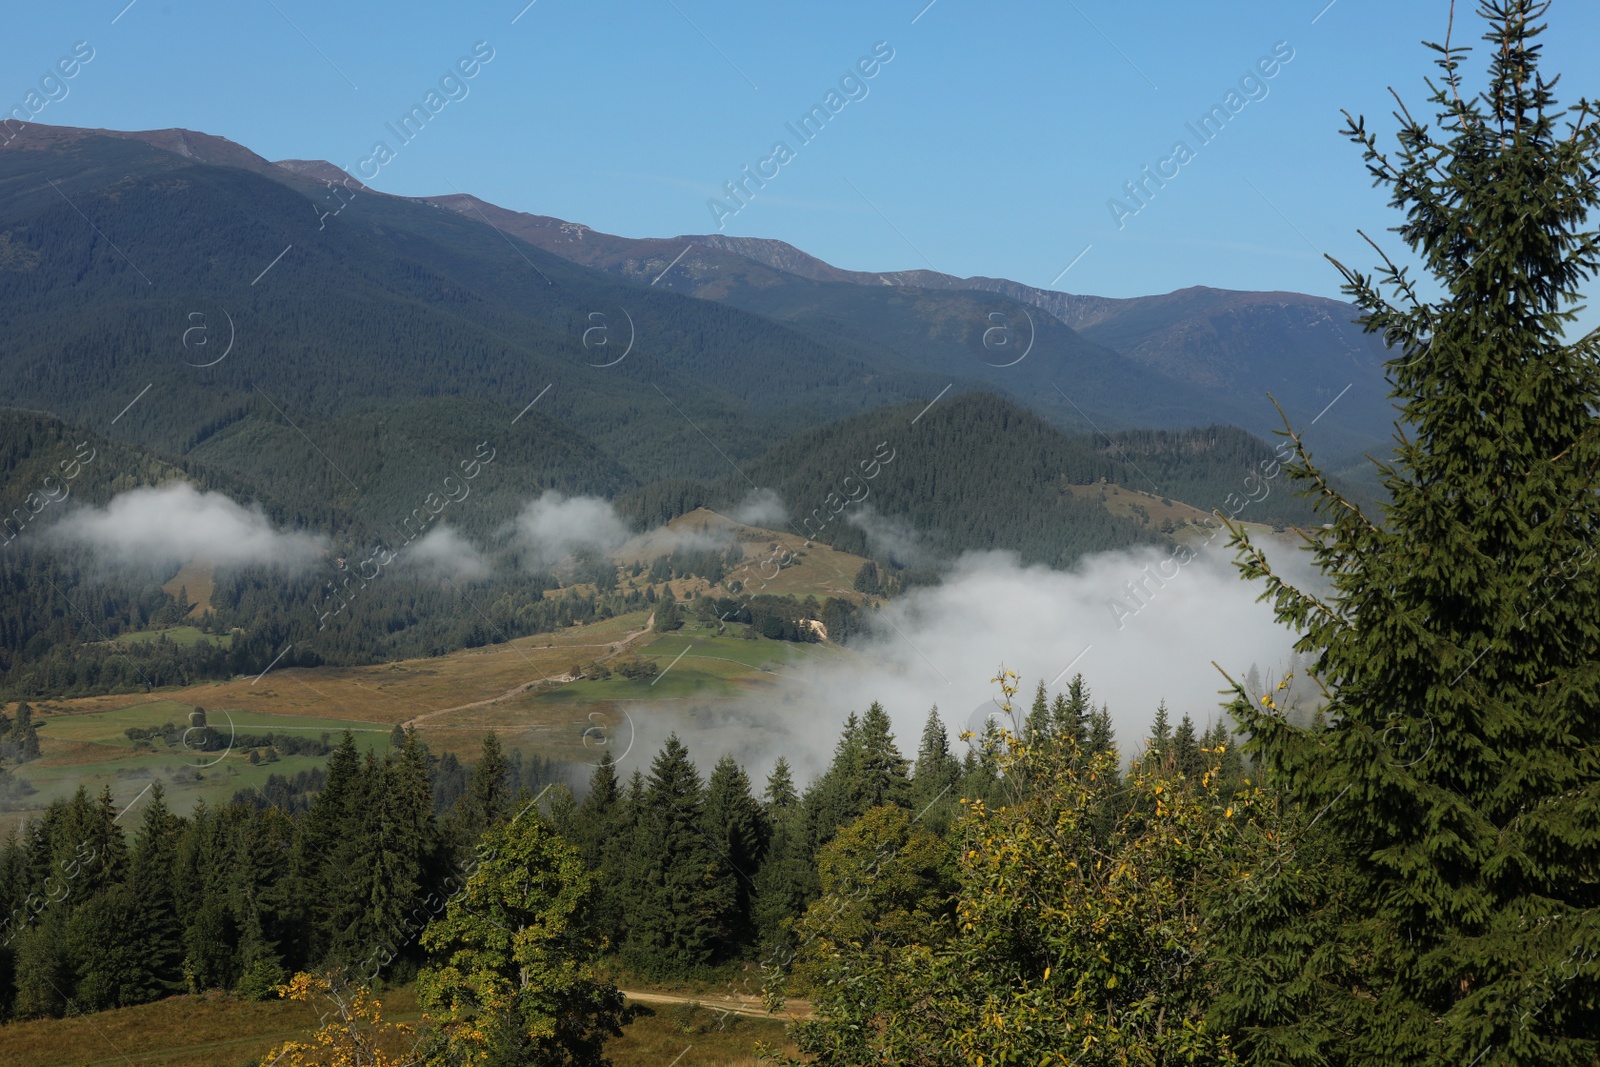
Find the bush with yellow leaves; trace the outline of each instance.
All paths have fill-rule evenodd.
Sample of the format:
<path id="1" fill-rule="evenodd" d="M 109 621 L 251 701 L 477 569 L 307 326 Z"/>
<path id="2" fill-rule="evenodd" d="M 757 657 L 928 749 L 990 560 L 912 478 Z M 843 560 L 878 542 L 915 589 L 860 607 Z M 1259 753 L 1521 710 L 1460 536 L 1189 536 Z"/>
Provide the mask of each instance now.
<path id="1" fill-rule="evenodd" d="M 308 1041 L 290 1041 L 272 1050 L 262 1061 L 280 1067 L 412 1067 L 415 1063 L 416 1042 L 411 1026 L 385 1023 L 381 1016 L 381 1005 L 364 985 L 347 985 L 339 974 L 317 975 L 300 972 L 277 990 L 285 999 L 308 1003 L 321 1001 L 325 1006 L 320 1027 Z"/>
<path id="2" fill-rule="evenodd" d="M 1135 765 L 1123 779 L 1115 751 L 1087 756 L 1070 736 L 1052 736 L 1027 745 L 1012 731 L 1004 731 L 997 761 L 1010 795 L 994 806 L 968 800 L 958 827 L 953 931 L 943 938 L 912 941 L 885 955 L 830 941 L 825 959 L 813 957 L 816 1018 L 797 1027 L 797 1045 L 823 1067 L 892 1063 L 943 1065 L 1234 1063 L 1226 1038 L 1211 1031 L 1203 1020 L 1210 997 L 1201 901 L 1238 878 L 1250 860 L 1252 835 L 1235 831 L 1261 802 L 1258 794 L 1224 795 L 1217 772 L 1220 751 L 1207 750 L 1209 768 L 1195 782 L 1171 765 Z M 999 679 L 1007 708 L 1016 691 L 1016 676 L 1004 671 Z M 817 908 L 849 911 L 849 904 L 823 898 Z"/>

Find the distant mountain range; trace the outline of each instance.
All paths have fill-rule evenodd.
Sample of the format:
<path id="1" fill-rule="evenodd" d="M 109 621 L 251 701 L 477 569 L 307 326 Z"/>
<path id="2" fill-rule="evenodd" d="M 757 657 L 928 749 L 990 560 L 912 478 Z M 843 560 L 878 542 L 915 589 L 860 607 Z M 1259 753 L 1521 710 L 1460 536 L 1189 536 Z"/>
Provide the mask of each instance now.
<path id="1" fill-rule="evenodd" d="M 1337 398 L 1312 439 L 1333 455 L 1386 448 L 1394 419 L 1382 367 L 1387 356 L 1380 341 L 1354 324 L 1355 308 L 1341 301 L 1289 292 L 1241 292 L 1197 286 L 1162 295 L 1123 299 L 1070 294 L 988 277 L 961 278 L 933 271 L 859 272 L 839 269 L 782 241 L 715 234 L 643 239 L 620 238 L 555 218 L 510 211 L 466 194 L 421 199 L 492 225 L 565 259 L 766 314 L 846 344 L 853 336 L 948 372 L 975 375 L 992 388 L 1012 393 L 1062 425 L 1081 427 L 1095 414 L 1118 426 L 1194 425 L 1221 419 L 1266 434 L 1282 425 L 1266 396 L 1270 391 L 1302 429 Z M 977 293 L 993 293 L 1051 317 L 1031 322 L 1012 313 L 1003 325 L 988 317 L 996 307 L 971 299 Z M 337 168 L 292 161 L 301 171 L 336 180 Z M 913 324 L 906 321 L 907 290 L 916 292 Z M 1121 362 L 1086 350 L 1085 341 L 1124 358 Z M 1037 343 L 1022 363 L 1010 363 L 1031 338 Z"/>
<path id="2" fill-rule="evenodd" d="M 1172 427 L 1228 421 L 1262 435 L 1278 427 L 1278 418 L 1265 396 L 1270 391 L 1300 426 L 1307 426 L 1337 397 L 1310 437 L 1331 459 L 1387 447 L 1393 414 L 1382 370 L 1385 354 L 1380 342 L 1354 325 L 1350 304 L 1289 292 L 1237 292 L 1197 286 L 1162 295 L 1122 299 L 1069 294 L 997 278 L 962 278 L 927 270 L 864 272 L 842 270 L 781 241 L 714 234 L 658 238 L 623 238 L 560 219 L 508 210 L 464 193 L 413 199 L 377 194 L 326 160 L 284 160 L 273 163 L 224 138 L 183 130 L 128 132 L 33 126 L 12 144 L 13 149 L 61 151 L 99 136 L 139 142 L 194 163 L 245 170 L 289 186 L 311 198 L 310 211 L 340 218 L 344 204 L 405 201 L 448 210 L 567 261 L 633 281 L 749 311 L 787 325 L 880 373 L 922 372 L 1009 395 L 1065 428 Z"/>
<path id="3" fill-rule="evenodd" d="M 413 199 L 376 193 L 324 160 L 269 161 L 224 138 L 185 130 L 125 132 L 30 125 L 0 151 L 0 368 L 12 385 L 9 403 L 56 413 L 174 455 L 225 450 L 221 436 L 261 422 L 293 436 L 289 423 L 406 400 L 456 396 L 513 408 L 544 398 L 527 419 L 556 419 L 592 442 L 642 484 L 664 477 L 715 478 L 795 432 L 879 406 L 974 390 L 1005 396 L 1072 433 L 1232 424 L 1264 436 L 1278 425 L 1269 390 L 1330 460 L 1385 447 L 1391 417 L 1379 343 L 1353 325 L 1350 305 L 1305 295 L 1194 289 L 1130 300 L 1079 296 L 992 278 L 960 279 L 931 271 L 845 272 L 780 241 L 705 235 L 657 239 L 622 238 L 558 219 L 510 211 L 463 194 Z M 192 343 L 226 316 L 238 350 L 216 365 Z"/>
<path id="4" fill-rule="evenodd" d="M 783 243 L 708 236 L 635 241 L 461 197 L 414 199 L 376 193 L 319 160 L 270 162 L 227 140 L 183 130 L 130 133 L 28 126 L 0 152 L 0 515 L 13 517 L 0 558 L 0 678 L 23 661 L 68 689 L 101 668 L 96 642 L 171 607 L 160 575 L 100 577 L 38 530 L 78 508 L 177 477 L 261 507 L 274 526 L 314 532 L 335 556 L 384 541 L 471 456 L 494 455 L 493 467 L 450 514 L 451 529 L 480 545 L 495 545 L 527 504 L 548 490 L 604 497 L 636 525 L 649 525 L 707 504 L 732 512 L 758 488 L 775 490 L 788 507 L 790 532 L 875 557 L 910 580 L 936 580 L 943 564 L 968 550 L 1012 550 L 1028 561 L 1066 567 L 1090 552 L 1163 543 L 1178 535 L 1172 502 L 1217 508 L 1270 463 L 1268 388 L 1331 457 L 1379 444 L 1386 414 L 1380 350 L 1348 323 L 1348 306 L 1304 296 L 1195 290 L 1129 301 L 1073 296 L 1001 280 L 842 272 Z M 415 576 L 383 585 L 337 649 L 346 658 L 436 652 L 488 640 L 485 619 L 458 616 L 449 589 Z M 261 671 L 311 624 L 320 578 L 217 568 L 218 594 L 244 632 L 218 670 Z M 569 607 L 544 603 L 542 578 L 521 572 L 485 578 L 484 599 L 528 626 L 560 623 Z M 65 505 L 40 512 L 49 477 L 79 454 L 97 456 Z M 1258 521 L 1316 522 L 1308 504 L 1281 492 L 1260 504 Z"/>

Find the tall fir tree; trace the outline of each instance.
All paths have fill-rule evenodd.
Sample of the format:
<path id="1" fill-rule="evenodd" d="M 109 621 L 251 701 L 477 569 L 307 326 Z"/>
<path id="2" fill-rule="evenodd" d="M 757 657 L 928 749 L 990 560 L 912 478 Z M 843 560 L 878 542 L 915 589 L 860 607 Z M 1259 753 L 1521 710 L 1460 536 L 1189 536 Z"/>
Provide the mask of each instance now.
<path id="1" fill-rule="evenodd" d="M 1023 725 L 1023 740 L 1030 745 L 1040 745 L 1055 734 L 1055 724 L 1044 682 L 1039 680 L 1033 700 Z"/>
<path id="2" fill-rule="evenodd" d="M 775 761 L 773 769 L 768 778 L 763 794 L 763 802 L 770 820 L 793 809 L 798 804 L 799 798 L 788 761 L 780 755 Z"/>
<path id="3" fill-rule="evenodd" d="M 1207 769 L 1206 760 L 1201 751 L 1201 745 L 1191 716 L 1185 713 L 1172 736 L 1172 754 L 1177 770 L 1187 778 L 1198 779 Z"/>
<path id="4" fill-rule="evenodd" d="M 857 817 L 874 807 L 885 806 L 908 807 L 910 798 L 910 780 L 907 761 L 896 746 L 888 712 L 875 700 L 862 717 L 858 734 L 859 745 L 850 778 L 850 794 L 853 806 L 853 815 Z"/>
<path id="5" fill-rule="evenodd" d="M 720 952 L 722 958 L 729 959 L 754 942 L 753 905 L 756 878 L 769 846 L 772 830 L 763 806 L 752 796 L 748 777 L 731 756 L 724 756 L 716 763 L 707 785 L 703 829 L 714 850 L 724 861 L 731 876 L 732 904 Z"/>
<path id="6" fill-rule="evenodd" d="M 1072 766 L 1080 768 L 1086 766 L 1091 752 L 1091 730 L 1094 713 L 1089 689 L 1080 672 L 1071 679 L 1065 692 L 1058 692 L 1052 704 L 1053 727 L 1058 736 L 1070 741 L 1076 754 L 1072 761 Z"/>
<path id="7" fill-rule="evenodd" d="M 1168 710 L 1163 700 L 1160 701 L 1152 723 L 1147 752 L 1147 757 L 1153 764 L 1158 765 L 1166 760 L 1170 754 L 1172 739 Z"/>
<path id="8" fill-rule="evenodd" d="M 460 823 L 464 844 L 475 842 L 487 828 L 508 818 L 511 801 L 511 788 L 506 757 L 497 735 L 491 731 L 485 735 L 479 760 L 474 764 L 469 778 L 468 789 L 461 802 Z"/>
<path id="9" fill-rule="evenodd" d="M 943 833 L 953 822 L 959 808 L 961 767 L 950 750 L 947 730 L 935 706 L 930 711 L 920 740 L 913 771 L 910 805 L 922 823 L 936 833 Z"/>
<path id="10" fill-rule="evenodd" d="M 633 843 L 636 860 L 628 938 L 622 953 L 629 964 L 648 977 L 692 976 L 713 962 L 728 933 L 728 921 L 733 905 L 732 874 L 704 832 L 705 794 L 701 779 L 684 746 L 674 732 L 653 761 L 642 800 Z"/>
<path id="11" fill-rule="evenodd" d="M 141 949 L 140 995 L 135 1003 L 179 992 L 182 988 L 182 926 L 179 922 L 174 884 L 177 874 L 178 843 L 184 824 L 167 809 L 163 785 L 156 781 L 146 802 L 132 850 L 128 880 L 135 906 L 131 924 Z"/>
<path id="12" fill-rule="evenodd" d="M 1401 105 L 1397 151 L 1386 152 L 1358 118 L 1346 130 L 1404 218 L 1396 231 L 1429 276 L 1426 284 L 1386 259 L 1376 277 L 1343 268 L 1347 291 L 1395 352 L 1387 367 L 1406 431 L 1380 473 L 1390 501 L 1376 520 L 1332 489 L 1297 437 L 1289 475 L 1314 496 L 1329 525 L 1308 547 L 1332 591 L 1316 596 L 1287 586 L 1241 530 L 1235 533 L 1245 577 L 1264 582 L 1280 620 L 1302 631 L 1297 650 L 1317 655 L 1311 671 L 1330 694 L 1325 729 L 1298 728 L 1264 696 L 1242 690 L 1234 710 L 1288 808 L 1282 832 L 1299 836 L 1292 850 L 1264 859 L 1249 892 L 1221 910 L 1225 938 L 1214 963 L 1222 993 L 1215 1013 L 1249 1063 L 1590 1065 L 1600 1047 L 1600 890 L 1600 575 L 1595 545 L 1600 526 L 1600 361 L 1596 336 L 1569 337 L 1580 289 L 1600 264 L 1600 237 L 1586 223 L 1600 199 L 1597 107 L 1559 108 L 1539 60 L 1547 2 L 1490 0 L 1480 5 L 1490 60 L 1482 91 L 1468 87 L 1460 45 L 1434 46 L 1440 79 L 1429 84 L 1436 123 L 1427 126 Z"/>

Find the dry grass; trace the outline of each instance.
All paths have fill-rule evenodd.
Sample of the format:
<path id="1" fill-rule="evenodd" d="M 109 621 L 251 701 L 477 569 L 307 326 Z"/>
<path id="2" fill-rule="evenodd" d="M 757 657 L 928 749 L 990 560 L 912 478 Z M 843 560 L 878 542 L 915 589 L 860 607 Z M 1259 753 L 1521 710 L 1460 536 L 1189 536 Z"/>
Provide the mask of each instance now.
<path id="1" fill-rule="evenodd" d="M 867 559 L 810 541 L 798 535 L 748 526 L 702 507 L 673 520 L 667 526 L 633 538 L 612 554 L 619 562 L 628 563 L 637 560 L 647 565 L 656 557 L 670 553 L 676 543 L 674 536 L 705 534 L 740 543 L 745 558 L 724 580 L 743 582 L 746 594 L 791 595 L 800 598 L 813 594 L 820 602 L 830 596 L 859 601 L 867 599 L 853 590 L 854 577 Z M 681 579 L 669 583 L 678 599 L 710 592 L 719 596 L 732 596 L 724 587 L 712 587 L 702 579 Z M 785 549 L 799 561 L 773 576 L 774 564 L 766 561 L 782 558 Z M 625 581 L 623 588 L 648 586 L 647 574 Z"/>
<path id="2" fill-rule="evenodd" d="M 197 618 L 212 609 L 211 597 L 215 589 L 214 574 L 214 565 L 204 561 L 194 561 L 184 565 L 175 576 L 162 586 L 163 590 L 175 598 L 181 590 L 186 592 L 192 605 L 188 617 Z"/>
<path id="3" fill-rule="evenodd" d="M 11 1067 L 240 1067 L 257 1062 L 272 1047 L 307 1034 L 317 1023 L 316 1009 L 310 1004 L 275 1001 L 258 1003 L 217 996 L 172 998 L 148 1005 L 62 1019 L 28 1021 L 0 1027 L 0 1064 Z M 645 1008 L 606 1049 L 617 1067 L 664 1067 L 681 1054 L 678 1067 L 726 1067 L 755 1064 L 754 1050 L 758 1040 L 774 1047 L 787 1047 L 782 1022 L 730 1016 L 723 1026 L 709 1009 L 676 1006 Z M 412 989 L 399 987 L 380 995 L 385 1021 L 415 1023 L 421 1018 Z"/>
<path id="4" fill-rule="evenodd" d="M 756 1058 L 757 1043 L 794 1056 L 799 1051 L 787 1040 L 785 1022 L 722 1013 L 694 1005 L 654 1006 L 634 1005 L 641 1013 L 625 1029 L 623 1037 L 606 1045 L 606 1053 L 617 1067 L 665 1067 L 676 1062 L 677 1067 L 753 1067 L 761 1061 Z"/>
<path id="5" fill-rule="evenodd" d="M 1226 532 L 1217 516 L 1175 500 L 1163 504 L 1164 498 L 1129 487 L 1107 483 L 1101 484 L 1064 486 L 1065 491 L 1079 498 L 1099 503 L 1111 514 L 1140 521 L 1144 518 L 1139 509 L 1149 516 L 1149 529 L 1158 530 L 1164 520 L 1170 519 L 1177 528 L 1173 535 L 1176 539 L 1192 543 L 1205 539 L 1207 531 L 1201 527 L 1207 522 L 1218 524 L 1217 537 L 1225 542 Z M 1245 521 L 1238 523 L 1248 530 L 1253 540 L 1259 543 L 1277 542 L 1294 548 L 1304 543 L 1292 528 L 1280 533 L 1273 532 L 1272 525 Z"/>

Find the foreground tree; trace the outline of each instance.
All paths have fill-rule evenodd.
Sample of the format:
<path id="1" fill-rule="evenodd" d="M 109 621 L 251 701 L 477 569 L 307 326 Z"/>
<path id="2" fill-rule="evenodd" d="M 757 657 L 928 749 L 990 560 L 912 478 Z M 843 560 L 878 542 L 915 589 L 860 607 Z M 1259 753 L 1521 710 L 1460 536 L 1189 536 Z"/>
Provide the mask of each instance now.
<path id="1" fill-rule="evenodd" d="M 1203 1020 L 1209 998 L 1200 901 L 1250 856 L 1234 824 L 1245 821 L 1254 801 L 1221 795 L 1212 769 L 1190 784 L 1173 767 L 1137 766 L 1122 782 L 1114 750 L 1088 756 L 1070 734 L 1046 745 L 1029 746 L 1003 727 L 995 761 L 1004 781 L 1025 783 L 996 808 L 970 799 L 951 849 L 895 809 L 877 809 L 840 834 L 821 856 L 826 892 L 797 926 L 803 935 L 798 970 L 815 997 L 816 1017 L 795 1027 L 797 1046 L 822 1067 L 875 1064 L 1102 1064 L 1233 1063 L 1226 1040 Z"/>
<path id="2" fill-rule="evenodd" d="M 571 1067 L 603 1066 L 602 1042 L 621 1033 L 624 1001 L 614 985 L 600 977 L 595 963 L 602 946 L 593 933 L 594 876 L 586 870 L 578 850 L 560 839 L 535 812 L 489 830 L 480 844 L 483 858 L 460 895 L 451 898 L 444 916 L 426 929 L 421 940 L 441 961 L 418 974 L 418 997 L 435 1028 L 426 1047 L 426 1062 L 437 1065 L 516 1064 Z"/>
<path id="3" fill-rule="evenodd" d="M 383 1022 L 380 1004 L 365 987 L 348 985 L 339 974 L 321 975 L 299 973 L 277 990 L 283 998 L 320 1007 L 321 1025 L 306 1041 L 290 1041 L 270 1051 L 261 1062 L 286 1067 L 412 1067 L 416 1045 L 410 1026 Z"/>
<path id="4" fill-rule="evenodd" d="M 1254 703 L 1241 685 L 1236 712 L 1286 804 L 1272 851 L 1217 917 L 1226 931 L 1216 973 L 1224 988 L 1214 1017 L 1252 1063 L 1591 1065 L 1600 1046 L 1600 661 L 1600 493 L 1600 383 L 1595 335 L 1567 340 L 1580 287 L 1595 270 L 1600 247 L 1585 220 L 1600 198 L 1594 106 L 1558 110 L 1537 46 L 1547 2 L 1490 0 L 1480 6 L 1492 52 L 1485 91 L 1475 97 L 1462 82 L 1463 47 L 1434 45 L 1441 77 L 1431 96 L 1438 124 L 1428 128 L 1401 107 L 1398 152 L 1387 155 L 1359 119 L 1347 131 L 1405 219 L 1397 230 L 1441 294 L 1427 301 L 1409 274 L 1386 259 L 1377 279 L 1341 267 L 1367 326 L 1398 350 L 1387 367 L 1407 425 L 1391 463 L 1379 467 L 1392 502 L 1376 522 L 1331 489 L 1300 443 L 1287 471 L 1315 497 L 1331 528 L 1307 546 L 1332 588 L 1325 598 L 1287 587 L 1242 532 L 1234 532 L 1246 577 L 1263 580 L 1280 620 L 1302 631 L 1297 650 L 1317 656 L 1311 673 L 1329 694 L 1325 726 L 1294 727 L 1269 694 Z"/>

